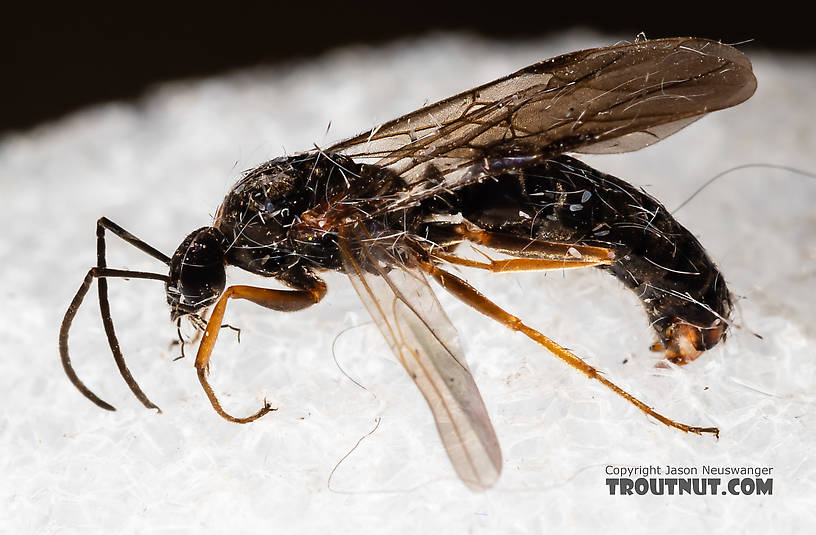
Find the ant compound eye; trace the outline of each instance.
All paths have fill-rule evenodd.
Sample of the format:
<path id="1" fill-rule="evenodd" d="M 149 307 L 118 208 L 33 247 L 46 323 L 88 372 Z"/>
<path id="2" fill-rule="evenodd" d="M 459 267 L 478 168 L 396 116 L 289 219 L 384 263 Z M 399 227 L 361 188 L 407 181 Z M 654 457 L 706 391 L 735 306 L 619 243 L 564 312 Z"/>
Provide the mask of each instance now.
<path id="1" fill-rule="evenodd" d="M 183 315 L 193 313 L 214 303 L 223 291 L 226 283 L 224 256 L 224 237 L 218 229 L 211 227 L 203 227 L 188 235 L 173 255 L 170 264 L 170 279 L 166 285 L 167 301 L 171 308 L 171 316 L 174 320 Z"/>

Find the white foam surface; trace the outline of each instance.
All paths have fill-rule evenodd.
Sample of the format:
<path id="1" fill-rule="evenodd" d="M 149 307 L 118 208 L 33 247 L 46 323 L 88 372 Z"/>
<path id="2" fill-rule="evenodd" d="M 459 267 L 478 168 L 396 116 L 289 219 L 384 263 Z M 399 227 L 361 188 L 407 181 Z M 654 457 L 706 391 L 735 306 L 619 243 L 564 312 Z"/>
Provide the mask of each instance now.
<path id="1" fill-rule="evenodd" d="M 102 411 L 83 398 L 66 379 L 59 363 L 57 334 L 62 315 L 95 257 L 94 224 L 103 214 L 169 255 L 190 230 L 209 224 L 219 202 L 242 171 L 270 158 L 338 140 L 412 109 L 556 54 L 616 42 L 616 37 L 574 33 L 536 42 L 496 42 L 455 35 L 430 36 L 374 48 L 343 49 L 306 62 L 160 86 L 138 102 L 102 105 L 0 141 L 0 297 L 0 390 L 4 399 L 0 420 L 0 533 L 297 533 L 320 532 L 579 533 L 800 532 L 814 525 L 816 416 L 816 317 L 813 306 L 816 265 L 816 181 L 782 171 L 745 168 L 719 180 L 676 215 L 707 247 L 740 302 L 729 340 L 686 368 L 657 369 L 646 318 L 637 300 L 613 278 L 594 270 L 496 276 L 467 272 L 468 279 L 489 296 L 606 372 L 607 376 L 665 414 L 690 424 L 719 426 L 722 438 L 686 436 L 652 421 L 599 385 L 592 383 L 536 346 L 440 293 L 440 299 L 457 327 L 503 448 L 505 472 L 491 491 L 474 495 L 455 477 L 423 399 L 387 348 L 344 276 L 328 274 L 329 296 L 317 306 L 295 314 L 274 313 L 245 303 L 230 304 L 227 321 L 243 329 L 240 345 L 230 331 L 223 331 L 213 358 L 212 381 L 229 411 L 249 414 L 266 398 L 280 410 L 248 426 L 226 423 L 212 411 L 198 383 L 190 355 L 179 362 L 161 284 L 151 281 L 110 281 L 113 318 L 132 373 L 164 414 L 144 410 L 122 381 L 108 351 L 93 291 L 75 322 L 70 347 L 79 376 L 118 412 Z M 709 116 L 653 147 L 631 154 L 585 158 L 591 165 L 645 187 L 671 209 L 714 174 L 743 163 L 771 163 L 816 170 L 813 89 L 816 85 L 815 58 L 756 53 L 752 57 L 760 87 L 744 105 Z M 610 496 L 604 483 L 606 466 L 772 466 L 772 496 Z M 108 240 L 109 266 L 159 271 L 163 266 L 113 237 Z M 340 367 L 368 390 L 357 388 L 332 361 L 332 346 Z M 268 282 L 230 271 L 231 281 Z M 344 457 L 380 420 L 377 429 Z"/>

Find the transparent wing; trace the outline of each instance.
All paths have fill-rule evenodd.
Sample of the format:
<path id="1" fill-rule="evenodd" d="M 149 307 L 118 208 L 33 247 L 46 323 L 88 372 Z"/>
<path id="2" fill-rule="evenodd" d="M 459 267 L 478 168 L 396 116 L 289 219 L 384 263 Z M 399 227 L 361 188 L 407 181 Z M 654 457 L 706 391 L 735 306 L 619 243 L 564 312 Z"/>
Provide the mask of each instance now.
<path id="1" fill-rule="evenodd" d="M 415 111 L 327 149 L 390 168 L 403 177 L 410 188 L 390 201 L 395 209 L 446 189 L 451 190 L 495 172 L 505 172 L 562 152 L 601 153 L 634 151 L 661 140 L 709 112 L 733 106 L 749 98 L 757 87 L 749 59 L 733 47 L 705 39 L 675 38 L 630 43 L 575 52 L 534 64 L 510 75 Z"/>
<path id="2" fill-rule="evenodd" d="M 385 247 L 369 237 L 348 237 L 340 240 L 345 267 L 354 287 L 394 353 L 417 385 L 432 411 L 440 436 L 456 472 L 471 490 L 484 490 L 493 485 L 501 473 L 502 461 L 500 447 L 481 396 L 463 356 L 455 329 L 447 317 L 422 272 L 409 266 L 411 260 L 403 255 L 399 260 Z"/>

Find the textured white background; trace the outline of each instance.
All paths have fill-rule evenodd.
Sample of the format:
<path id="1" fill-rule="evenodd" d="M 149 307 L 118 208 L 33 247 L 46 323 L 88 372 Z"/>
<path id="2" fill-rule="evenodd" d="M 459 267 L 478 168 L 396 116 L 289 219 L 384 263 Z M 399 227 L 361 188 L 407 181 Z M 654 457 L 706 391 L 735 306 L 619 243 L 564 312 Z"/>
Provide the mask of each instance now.
<path id="1" fill-rule="evenodd" d="M 62 314 L 95 257 L 94 223 L 103 214 L 170 255 L 189 230 L 205 225 L 240 172 L 270 158 L 338 140 L 414 108 L 556 54 L 616 42 L 616 37 L 571 33 L 545 42 L 500 43 L 446 35 L 332 53 L 312 61 L 162 86 L 137 103 L 108 104 L 0 141 L 0 257 L 2 261 L 0 324 L 0 532 L 16 533 L 355 532 L 598 532 L 798 532 L 815 524 L 816 470 L 811 451 L 816 439 L 814 268 L 816 264 L 816 182 L 787 172 L 743 169 L 720 180 L 676 215 L 702 240 L 740 301 L 729 340 L 684 369 L 656 369 L 646 318 L 637 300 L 611 277 L 595 271 L 497 276 L 466 272 L 469 279 L 491 297 L 582 356 L 663 413 L 691 424 L 720 426 L 722 438 L 687 436 L 656 424 L 600 386 L 590 382 L 520 335 L 512 334 L 443 295 L 439 296 L 457 327 L 503 447 L 504 472 L 496 487 L 483 494 L 472 494 L 455 478 L 423 399 L 383 343 L 346 279 L 329 274 L 330 293 L 322 304 L 300 313 L 277 314 L 239 302 L 228 311 L 228 321 L 243 328 L 241 345 L 225 330 L 214 355 L 212 380 L 229 410 L 253 412 L 266 396 L 279 411 L 249 426 L 229 424 L 214 414 L 199 387 L 190 358 L 178 362 L 161 283 L 112 280 L 110 291 L 114 318 L 131 371 L 164 414 L 144 410 L 120 379 L 107 349 L 93 290 L 72 331 L 72 355 L 81 378 L 119 411 L 107 413 L 87 402 L 64 378 L 57 352 L 57 333 Z M 586 158 L 592 165 L 645 187 L 672 209 L 712 175 L 739 164 L 762 162 L 814 169 L 816 58 L 752 54 L 760 89 L 738 108 L 715 113 L 656 146 L 632 154 Z M 773 466 L 774 496 L 608 496 L 605 465 L 666 465 Z M 110 266 L 155 271 L 163 266 L 113 237 L 108 244 Z M 380 426 L 329 476 L 335 466 L 380 417 Z M 332 362 L 332 342 L 339 366 L 368 389 L 357 388 Z M 234 280 L 262 282 L 231 271 Z"/>

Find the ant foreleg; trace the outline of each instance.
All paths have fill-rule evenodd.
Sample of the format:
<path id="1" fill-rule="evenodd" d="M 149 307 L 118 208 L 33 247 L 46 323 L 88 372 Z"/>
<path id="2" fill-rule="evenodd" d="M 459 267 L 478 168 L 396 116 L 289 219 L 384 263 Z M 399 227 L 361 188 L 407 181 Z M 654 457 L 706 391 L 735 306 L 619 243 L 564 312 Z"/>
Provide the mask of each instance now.
<path id="1" fill-rule="evenodd" d="M 214 307 L 197 353 L 195 364 L 200 382 L 215 411 L 226 420 L 236 423 L 249 423 L 274 410 L 264 400 L 264 406 L 256 413 L 247 417 L 240 418 L 232 416 L 224 411 L 207 379 L 210 358 L 218 335 L 222 327 L 222 322 L 227 303 L 231 299 L 245 299 L 269 309 L 280 311 L 296 311 L 312 305 L 320 301 L 326 292 L 326 285 L 322 280 L 316 279 L 312 288 L 301 290 L 284 290 L 270 289 L 239 285 L 229 287 L 221 296 Z"/>

